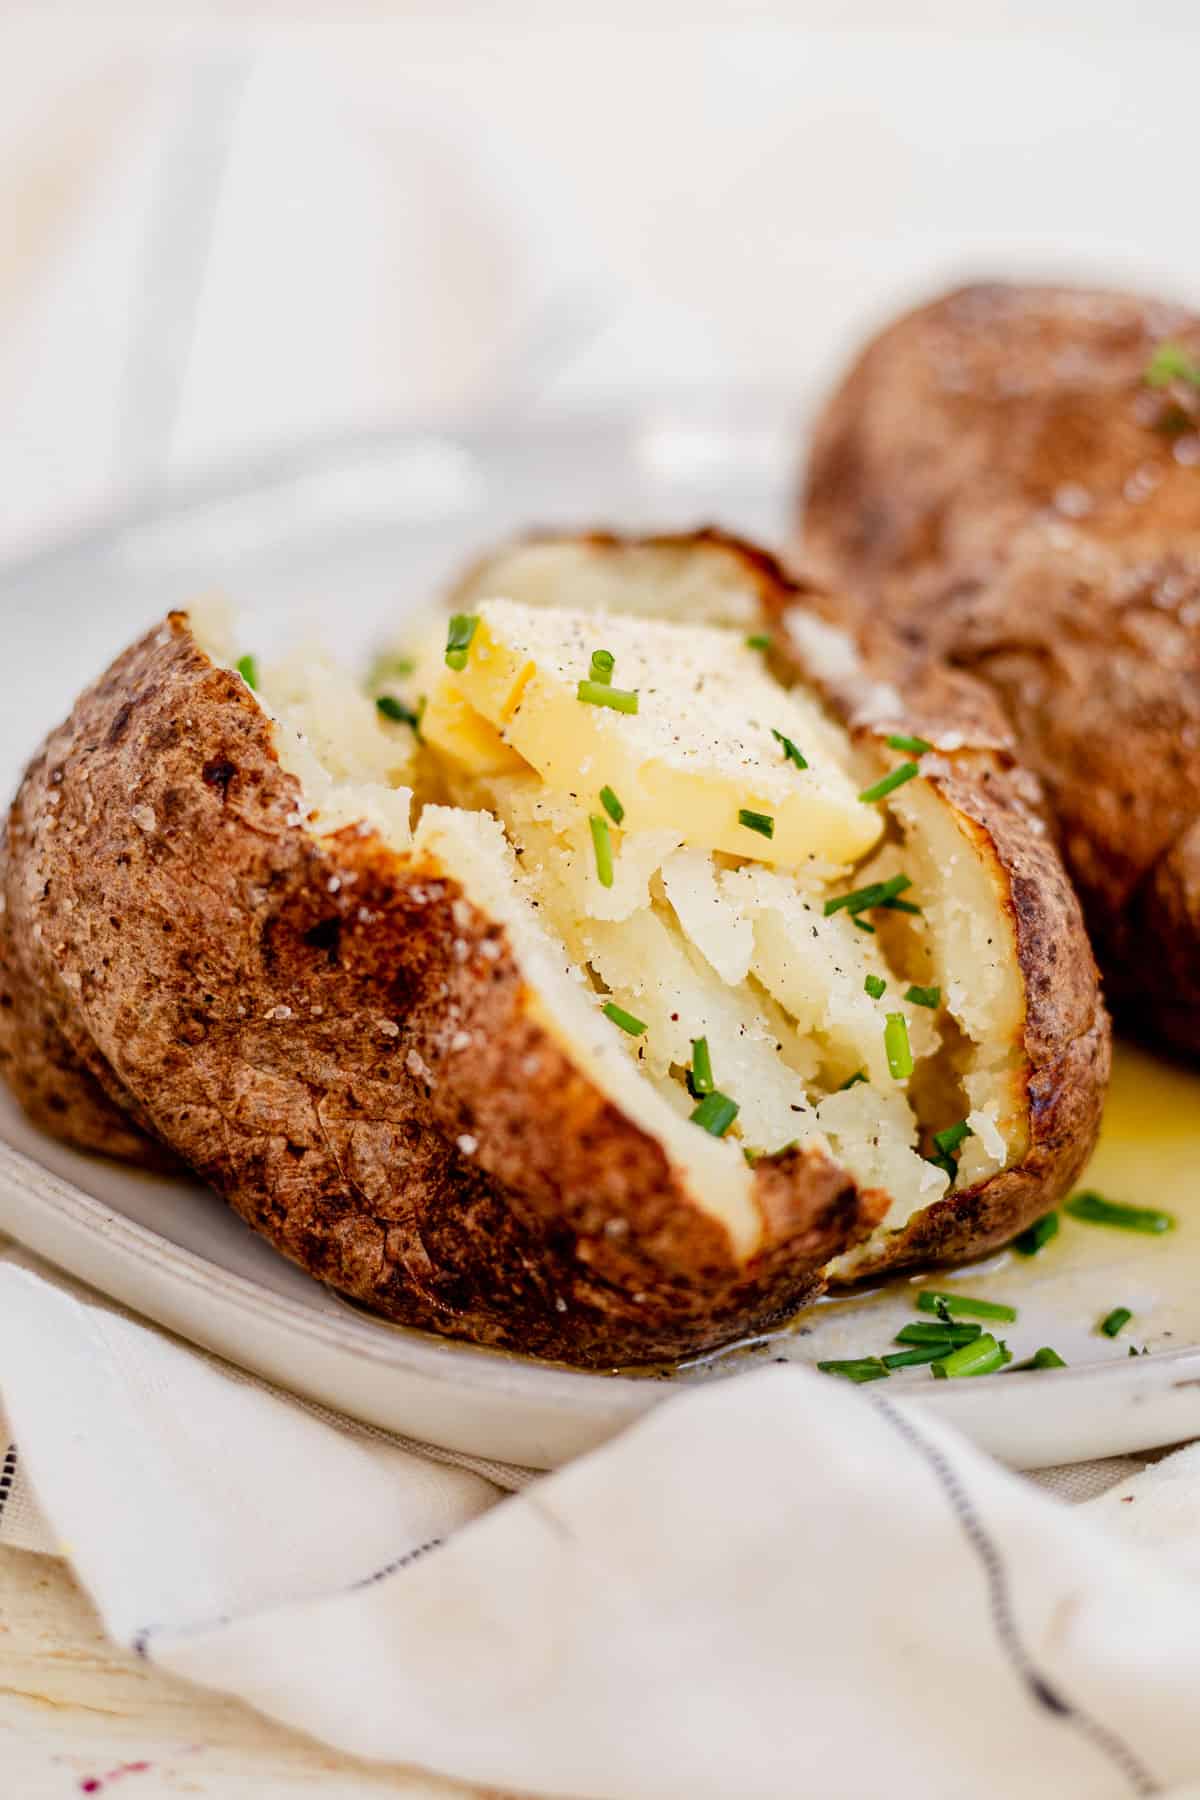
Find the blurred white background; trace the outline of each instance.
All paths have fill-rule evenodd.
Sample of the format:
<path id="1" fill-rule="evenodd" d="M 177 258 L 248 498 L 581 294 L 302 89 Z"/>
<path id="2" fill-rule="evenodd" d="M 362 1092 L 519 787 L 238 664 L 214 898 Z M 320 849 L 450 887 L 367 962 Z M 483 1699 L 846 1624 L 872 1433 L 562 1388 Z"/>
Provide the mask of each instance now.
<path id="1" fill-rule="evenodd" d="M 14 557 L 116 505 L 156 496 L 202 472 L 336 434 L 388 425 L 620 407 L 753 390 L 799 402 L 825 382 L 860 334 L 898 304 L 965 275 L 1049 273 L 1136 283 L 1200 302 L 1200 242 L 1194 197 L 1200 22 L 1197 0 L 1059 0 L 684 5 L 677 0 L 611 0 L 602 10 L 507 0 L 430 6 L 175 6 L 166 1 L 137 10 L 8 6 L 0 18 L 0 556 Z"/>

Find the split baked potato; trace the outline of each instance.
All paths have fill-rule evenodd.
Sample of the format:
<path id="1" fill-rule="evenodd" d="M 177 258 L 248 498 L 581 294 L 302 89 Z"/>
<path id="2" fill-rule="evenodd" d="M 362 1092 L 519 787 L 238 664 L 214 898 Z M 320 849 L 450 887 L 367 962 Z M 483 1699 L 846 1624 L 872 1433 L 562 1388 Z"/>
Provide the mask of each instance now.
<path id="1" fill-rule="evenodd" d="M 838 629 L 828 596 L 790 584 L 769 557 L 712 533 L 631 543 L 604 536 L 512 546 L 472 572 L 436 642 L 381 670 L 370 694 L 327 657 L 300 654 L 258 671 L 212 621 L 175 612 L 114 663 L 45 743 L 12 803 L 3 854 L 0 953 L 0 1068 L 38 1122 L 84 1147 L 191 1167 L 277 1247 L 321 1280 L 395 1320 L 487 1344 L 597 1367 L 679 1358 L 779 1324 L 831 1284 L 979 1254 L 1006 1241 L 1069 1187 L 1092 1147 L 1108 1068 L 1109 1029 L 1076 902 L 1001 718 L 984 690 L 879 634 Z"/>
<path id="2" fill-rule="evenodd" d="M 987 680 L 1014 725 L 1020 756 L 1044 781 L 1118 1020 L 1190 1057 L 1200 1056 L 1200 318 L 1172 306 L 1123 294 L 993 285 L 953 293 L 895 322 L 868 346 L 827 405 L 814 437 L 803 508 L 802 558 L 841 597 L 850 618 L 883 609 L 908 638 Z"/>

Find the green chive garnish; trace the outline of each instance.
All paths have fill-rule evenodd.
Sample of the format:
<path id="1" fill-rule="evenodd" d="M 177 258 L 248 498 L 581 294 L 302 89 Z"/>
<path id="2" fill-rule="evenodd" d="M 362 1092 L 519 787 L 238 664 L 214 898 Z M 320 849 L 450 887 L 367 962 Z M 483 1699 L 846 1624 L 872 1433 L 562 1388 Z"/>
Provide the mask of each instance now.
<path id="1" fill-rule="evenodd" d="M 1107 1200 L 1096 1192 L 1086 1190 L 1078 1193 L 1066 1202 L 1063 1210 L 1072 1217 L 1083 1222 L 1092 1223 L 1155 1235 L 1164 1233 L 1174 1228 L 1176 1222 L 1173 1216 L 1157 1209 L 1137 1207 Z"/>
<path id="2" fill-rule="evenodd" d="M 920 755 L 933 749 L 932 743 L 919 737 L 894 734 L 887 737 L 886 742 L 889 747 L 915 755 Z"/>
<path id="3" fill-rule="evenodd" d="M 929 1323 L 914 1321 L 906 1325 L 894 1335 L 896 1342 L 911 1345 L 939 1344 L 954 1348 L 975 1341 L 982 1333 L 982 1326 L 972 1323 Z"/>
<path id="4" fill-rule="evenodd" d="M 864 919 L 853 915 L 851 923 L 856 927 L 867 934 L 876 935 L 876 927 Z"/>
<path id="5" fill-rule="evenodd" d="M 866 1072 L 860 1069 L 847 1078 L 840 1086 L 838 1091 L 845 1091 L 853 1087 L 859 1083 L 866 1083 L 868 1079 Z"/>
<path id="6" fill-rule="evenodd" d="M 823 910 L 825 916 L 830 916 L 840 910 L 845 910 L 855 916 L 865 911 L 892 904 L 900 894 L 912 885 L 911 880 L 907 875 L 899 874 L 886 881 L 873 883 L 863 888 L 825 900 Z"/>
<path id="7" fill-rule="evenodd" d="M 714 1090 L 703 1097 L 690 1116 L 691 1121 L 715 1137 L 722 1137 L 728 1132 L 739 1111 L 738 1104 L 728 1097 Z"/>
<path id="8" fill-rule="evenodd" d="M 949 1156 L 969 1137 L 973 1135 L 972 1130 L 965 1119 L 933 1134 L 933 1143 L 943 1155 Z"/>
<path id="9" fill-rule="evenodd" d="M 918 1310 L 925 1312 L 939 1312 L 939 1306 L 953 1315 L 963 1314 L 980 1318 L 1011 1322 L 1017 1319 L 1017 1311 L 1011 1306 L 949 1292 L 938 1292 L 923 1290 L 918 1294 L 916 1303 Z"/>
<path id="10" fill-rule="evenodd" d="M 623 1031 L 632 1036 L 640 1036 L 647 1030 L 646 1024 L 613 1002 L 607 1002 L 602 1009 L 603 1013 Z"/>
<path id="11" fill-rule="evenodd" d="M 879 999 L 886 992 L 887 984 L 886 979 L 874 974 L 868 974 L 864 983 L 864 990 L 868 996 L 874 999 Z"/>
<path id="12" fill-rule="evenodd" d="M 880 909 L 895 911 L 917 916 L 921 915 L 921 908 L 916 904 L 900 899 L 890 897 L 880 902 Z"/>
<path id="13" fill-rule="evenodd" d="M 909 761 L 899 765 L 871 787 L 858 794 L 860 802 L 870 804 L 882 800 L 899 787 L 918 775 L 919 771 L 917 763 Z"/>
<path id="14" fill-rule="evenodd" d="M 884 1355 L 882 1360 L 886 1368 L 891 1369 L 920 1365 L 943 1359 L 955 1347 L 944 1338 L 937 1342 L 915 1346 L 907 1350 Z"/>
<path id="15" fill-rule="evenodd" d="M 774 838 L 774 820 L 772 816 L 742 808 L 738 811 L 738 822 L 744 827 L 768 839 Z"/>
<path id="16" fill-rule="evenodd" d="M 1025 1362 L 1015 1365 L 1013 1372 L 1068 1367 L 1065 1361 L 1052 1347 L 1041 1347 Z"/>
<path id="17" fill-rule="evenodd" d="M 614 871 L 612 845 L 608 822 L 598 815 L 589 815 L 589 822 L 594 850 L 597 874 L 600 885 L 606 888 L 612 888 L 614 880 Z"/>
<path id="18" fill-rule="evenodd" d="M 600 799 L 605 811 L 613 822 L 619 826 L 623 821 L 625 814 L 625 809 L 612 788 L 606 785 L 600 791 Z"/>
<path id="19" fill-rule="evenodd" d="M 1099 1328 L 1102 1333 L 1110 1338 L 1115 1338 L 1132 1317 L 1132 1311 L 1125 1307 L 1119 1307 L 1112 1310 L 1102 1321 Z"/>
<path id="20" fill-rule="evenodd" d="M 377 696 L 375 703 L 378 713 L 392 722 L 405 723 L 415 732 L 419 729 L 420 713 L 408 707 L 401 701 L 390 695 Z"/>
<path id="21" fill-rule="evenodd" d="M 1156 388 L 1167 387 L 1173 380 L 1181 379 L 1200 387 L 1200 361 L 1193 357 L 1184 346 L 1172 343 L 1165 343 L 1156 350 L 1146 369 L 1144 378 L 1149 385 Z"/>
<path id="22" fill-rule="evenodd" d="M 904 1014 L 894 1012 L 886 1015 L 884 1041 L 889 1070 L 895 1080 L 905 1080 L 913 1074 L 914 1062 Z"/>
<path id="23" fill-rule="evenodd" d="M 1014 1240 L 1013 1247 L 1019 1253 L 1026 1256 L 1031 1256 L 1039 1252 L 1051 1239 L 1057 1235 L 1060 1227 L 1058 1212 L 1050 1212 L 1037 1220 Z"/>
<path id="24" fill-rule="evenodd" d="M 758 651 L 769 651 L 772 645 L 772 638 L 771 633 L 753 633 L 746 637 L 745 643 L 748 648 Z"/>
<path id="25" fill-rule="evenodd" d="M 454 614 L 449 623 L 445 657 L 445 664 L 454 671 L 461 671 L 465 668 L 471 643 L 479 622 L 477 615 Z"/>
<path id="26" fill-rule="evenodd" d="M 999 1342 L 989 1334 L 983 1334 L 977 1340 L 954 1351 L 942 1361 L 932 1363 L 932 1374 L 939 1379 L 970 1377 L 996 1372 L 1012 1360 L 1006 1344 Z"/>
<path id="27" fill-rule="evenodd" d="M 256 658 L 251 654 L 246 654 L 239 658 L 235 665 L 237 671 L 251 690 L 257 690 L 259 678 Z"/>
<path id="28" fill-rule="evenodd" d="M 911 984 L 904 996 L 905 1000 L 914 1005 L 936 1010 L 941 1005 L 941 991 L 939 986 L 924 987 Z"/>
<path id="29" fill-rule="evenodd" d="M 817 1368 L 822 1372 L 838 1375 L 857 1383 L 862 1383 L 888 1377 L 889 1372 L 878 1357 L 867 1357 L 858 1359 L 834 1360 L 818 1361 Z"/>
<path id="30" fill-rule="evenodd" d="M 786 760 L 790 761 L 799 769 L 803 770 L 808 768 L 808 762 L 795 743 L 775 728 L 771 728 L 771 733 L 773 737 L 782 747 Z"/>
<path id="31" fill-rule="evenodd" d="M 590 679 L 595 682 L 606 685 L 611 684 L 615 660 L 614 655 L 607 650 L 601 649 L 592 653 L 590 663 Z"/>
<path id="32" fill-rule="evenodd" d="M 619 689 L 593 679 L 581 679 L 577 685 L 577 697 L 581 702 L 606 707 L 627 714 L 637 714 L 639 707 L 638 692 Z"/>
<path id="33" fill-rule="evenodd" d="M 705 1036 L 692 1040 L 692 1061 L 689 1086 L 694 1098 L 699 1099 L 714 1092 L 715 1085 L 709 1048 Z"/>

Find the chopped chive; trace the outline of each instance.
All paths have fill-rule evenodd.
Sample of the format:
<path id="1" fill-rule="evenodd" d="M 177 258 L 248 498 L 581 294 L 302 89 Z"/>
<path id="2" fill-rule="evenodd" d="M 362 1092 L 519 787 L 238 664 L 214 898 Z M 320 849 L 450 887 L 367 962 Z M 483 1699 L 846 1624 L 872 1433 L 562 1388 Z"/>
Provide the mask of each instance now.
<path id="1" fill-rule="evenodd" d="M 889 1372 L 877 1356 L 855 1359 L 818 1361 L 817 1368 L 822 1372 L 838 1375 L 857 1383 L 867 1382 L 887 1377 Z"/>
<path id="2" fill-rule="evenodd" d="M 1102 1333 L 1110 1338 L 1116 1337 L 1133 1316 L 1131 1310 L 1125 1307 L 1119 1307 L 1112 1310 L 1102 1321 L 1099 1328 Z"/>
<path id="3" fill-rule="evenodd" d="M 1031 1256 L 1037 1253 L 1058 1234 L 1060 1224 L 1058 1212 L 1050 1212 L 1037 1220 L 1014 1240 L 1013 1247 L 1019 1253 L 1026 1256 Z"/>
<path id="4" fill-rule="evenodd" d="M 622 690 L 592 679 L 581 679 L 577 685 L 577 697 L 581 702 L 606 707 L 627 714 L 637 714 L 639 707 L 639 696 L 636 691 Z"/>
<path id="5" fill-rule="evenodd" d="M 619 826 L 623 821 L 625 814 L 625 808 L 611 787 L 605 785 L 600 791 L 600 801 L 610 819 Z"/>
<path id="6" fill-rule="evenodd" d="M 623 1031 L 632 1036 L 640 1036 L 647 1030 L 646 1024 L 613 1002 L 607 1002 L 602 1008 L 603 1014 L 607 1017 Z"/>
<path id="7" fill-rule="evenodd" d="M 1182 379 L 1200 387 L 1200 360 L 1195 359 L 1184 346 L 1173 343 L 1163 343 L 1154 353 L 1145 371 L 1144 379 L 1150 386 L 1159 388 L 1168 386 L 1173 380 Z"/>
<path id="8" fill-rule="evenodd" d="M 746 647 L 759 651 L 769 651 L 772 645 L 772 637 L 770 633 L 763 632 L 748 635 L 745 640 Z"/>
<path id="9" fill-rule="evenodd" d="M 742 808 L 738 812 L 738 822 L 744 827 L 769 839 L 773 838 L 775 823 L 773 816 Z"/>
<path id="10" fill-rule="evenodd" d="M 602 649 L 592 652 L 590 662 L 590 680 L 605 685 L 611 685 L 615 659 L 613 653 Z"/>
<path id="11" fill-rule="evenodd" d="M 466 665 L 470 646 L 479 622 L 477 615 L 454 614 L 449 623 L 445 657 L 446 666 L 456 671 L 462 671 Z"/>
<path id="12" fill-rule="evenodd" d="M 1064 1368 L 1068 1366 L 1063 1358 L 1051 1347 L 1045 1346 L 1038 1349 L 1031 1358 L 1024 1362 L 1014 1366 L 1014 1372 L 1052 1368 Z"/>
<path id="13" fill-rule="evenodd" d="M 943 1172 L 951 1184 L 957 1179 L 958 1171 L 957 1164 L 953 1158 L 947 1154 L 936 1150 L 923 1158 L 930 1164 Z"/>
<path id="14" fill-rule="evenodd" d="M 1175 1220 L 1171 1214 L 1155 1209 L 1137 1207 L 1108 1200 L 1094 1191 L 1084 1190 L 1075 1195 L 1065 1203 L 1063 1210 L 1072 1217 L 1081 1221 L 1150 1234 L 1162 1234 L 1174 1228 Z"/>
<path id="15" fill-rule="evenodd" d="M 874 999 L 880 998 L 886 992 L 887 984 L 885 979 L 875 974 L 867 974 L 864 983 L 864 990 L 868 996 Z"/>
<path id="16" fill-rule="evenodd" d="M 896 1342 L 907 1345 L 936 1343 L 955 1348 L 974 1341 L 982 1334 L 982 1326 L 974 1323 L 926 1323 L 922 1321 L 914 1321 L 902 1327 L 895 1335 Z"/>
<path id="17" fill-rule="evenodd" d="M 852 916 L 852 923 L 855 927 L 868 934 L 872 935 L 876 935 L 876 927 L 864 919 L 857 916 Z"/>
<path id="18" fill-rule="evenodd" d="M 917 763 L 909 761 L 899 765 L 873 785 L 858 795 L 860 802 L 870 804 L 882 800 L 899 787 L 918 775 L 919 771 Z"/>
<path id="19" fill-rule="evenodd" d="M 786 760 L 790 761 L 799 769 L 803 770 L 808 768 L 808 763 L 803 754 L 792 740 L 774 728 L 770 728 L 773 737 L 782 747 Z"/>
<path id="20" fill-rule="evenodd" d="M 935 1361 L 931 1366 L 934 1377 L 940 1379 L 970 1377 L 996 1372 L 1013 1359 L 1004 1341 L 999 1342 L 989 1334 L 984 1334 L 972 1343 L 958 1348 L 942 1361 Z"/>
<path id="21" fill-rule="evenodd" d="M 733 1123 L 739 1111 L 738 1104 L 715 1089 L 703 1097 L 690 1116 L 691 1121 L 715 1137 L 724 1137 Z"/>
<path id="22" fill-rule="evenodd" d="M 699 1099 L 716 1091 L 709 1048 L 705 1036 L 692 1040 L 692 1059 L 690 1087 L 693 1097 Z"/>
<path id="23" fill-rule="evenodd" d="M 239 658 L 235 665 L 236 670 L 251 690 L 257 690 L 259 682 L 259 676 L 256 658 L 251 654 L 246 654 Z"/>
<path id="24" fill-rule="evenodd" d="M 410 708 L 391 695 L 382 695 L 377 697 L 375 702 L 378 713 L 390 721 L 408 725 L 414 732 L 418 731 L 420 720 L 420 712 Z"/>
<path id="25" fill-rule="evenodd" d="M 614 869 L 611 837 L 607 820 L 597 815 L 589 815 L 589 822 L 594 849 L 597 877 L 601 887 L 612 888 L 614 880 Z"/>
<path id="26" fill-rule="evenodd" d="M 886 881 L 873 883 L 863 888 L 827 899 L 823 908 L 824 916 L 830 916 L 840 910 L 846 910 L 853 916 L 895 902 L 896 897 L 912 885 L 911 878 L 904 874 L 899 874 Z"/>
<path id="27" fill-rule="evenodd" d="M 939 1312 L 939 1305 L 953 1315 L 963 1314 L 980 1318 L 1011 1322 L 1017 1319 L 1017 1311 L 1011 1306 L 949 1292 L 941 1293 L 923 1289 L 918 1295 L 916 1303 L 918 1310 L 926 1312 Z"/>
<path id="28" fill-rule="evenodd" d="M 973 1135 L 972 1129 L 965 1119 L 933 1134 L 933 1142 L 939 1152 L 947 1156 L 951 1155 L 967 1138 Z"/>
<path id="29" fill-rule="evenodd" d="M 895 911 L 907 914 L 920 916 L 922 909 L 917 905 L 908 901 L 892 897 L 888 897 L 880 903 L 880 909 Z"/>
<path id="30" fill-rule="evenodd" d="M 905 1000 L 914 1005 L 935 1010 L 941 1005 L 941 988 L 937 985 L 926 987 L 910 985 L 904 996 Z"/>
<path id="31" fill-rule="evenodd" d="M 847 1078 L 840 1086 L 837 1091 L 845 1091 L 853 1087 L 859 1083 L 866 1083 L 868 1079 L 866 1072 L 860 1069 Z"/>
<path id="32" fill-rule="evenodd" d="M 893 1012 L 886 1014 L 884 1040 L 889 1070 L 895 1080 L 905 1080 L 913 1074 L 914 1062 L 906 1022 L 903 1013 Z"/>
<path id="33" fill-rule="evenodd" d="M 886 742 L 889 747 L 916 755 L 920 755 L 933 750 L 932 744 L 921 737 L 895 734 L 887 736 Z"/>
<path id="34" fill-rule="evenodd" d="M 883 1364 L 889 1369 L 921 1365 L 942 1359 L 955 1347 L 943 1338 L 937 1342 L 914 1346 L 907 1350 L 885 1354 L 882 1358 Z"/>

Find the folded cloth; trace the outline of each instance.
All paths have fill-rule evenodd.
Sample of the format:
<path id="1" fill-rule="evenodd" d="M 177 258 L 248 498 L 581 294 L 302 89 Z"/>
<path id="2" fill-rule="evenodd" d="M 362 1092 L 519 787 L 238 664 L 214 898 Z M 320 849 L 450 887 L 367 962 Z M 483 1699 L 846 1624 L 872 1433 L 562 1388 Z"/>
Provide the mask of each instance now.
<path id="1" fill-rule="evenodd" d="M 1200 1446 L 1166 1459 L 1083 1506 L 1070 1507 L 894 1401 L 793 1366 L 775 1366 L 673 1397 L 605 1447 L 546 1477 L 409 1446 L 282 1395 L 151 1328 L 18 1254 L 0 1264 L 0 1376 L 12 1440 L 0 1476 L 0 1538 L 68 1556 L 113 1637 L 174 1674 L 239 1696 L 265 1713 L 362 1757 L 416 1763 L 471 1782 L 599 1800 L 818 1793 L 826 1800 L 909 1794 L 931 1800 L 1175 1794 L 1200 1774 L 1200 1587 Z"/>

